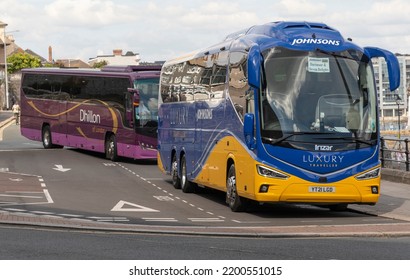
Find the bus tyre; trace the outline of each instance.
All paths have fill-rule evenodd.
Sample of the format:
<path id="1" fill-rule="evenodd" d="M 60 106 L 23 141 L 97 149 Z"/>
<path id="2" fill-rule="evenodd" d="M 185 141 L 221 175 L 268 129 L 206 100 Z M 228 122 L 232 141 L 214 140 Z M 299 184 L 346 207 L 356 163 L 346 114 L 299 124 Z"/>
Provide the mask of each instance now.
<path id="1" fill-rule="evenodd" d="M 233 212 L 239 212 L 244 211 L 245 206 L 242 199 L 240 197 L 237 192 L 236 183 L 236 176 L 235 165 L 231 164 L 228 171 L 226 187 L 227 187 L 226 200 L 226 202 L 229 206 Z"/>
<path id="2" fill-rule="evenodd" d="M 106 158 L 109 159 L 114 162 L 118 160 L 117 150 L 117 146 L 116 139 L 114 134 L 111 134 L 107 141 L 106 142 Z"/>
<path id="3" fill-rule="evenodd" d="M 181 178 L 180 182 L 181 188 L 184 193 L 191 193 L 194 191 L 195 187 L 194 183 L 193 183 L 188 180 L 187 173 L 186 162 L 186 158 L 184 154 L 181 159 Z"/>
<path id="4" fill-rule="evenodd" d="M 172 185 L 173 185 L 175 189 L 180 189 L 181 187 L 179 174 L 178 176 L 178 164 L 176 155 L 175 153 L 172 157 L 171 167 Z"/>
<path id="5" fill-rule="evenodd" d="M 47 125 L 43 127 L 42 132 L 42 139 L 43 147 L 46 149 L 51 149 L 53 147 L 51 133 L 50 127 Z"/>

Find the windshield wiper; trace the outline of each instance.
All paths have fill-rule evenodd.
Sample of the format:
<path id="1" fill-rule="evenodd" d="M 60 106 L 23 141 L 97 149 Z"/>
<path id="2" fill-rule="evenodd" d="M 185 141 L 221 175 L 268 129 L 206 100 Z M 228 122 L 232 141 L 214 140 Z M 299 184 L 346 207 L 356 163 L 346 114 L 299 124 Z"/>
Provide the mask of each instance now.
<path id="1" fill-rule="evenodd" d="M 320 132 L 294 132 L 289 134 L 288 134 L 280 138 L 275 139 L 267 137 L 262 137 L 263 140 L 267 141 L 272 145 L 276 145 L 286 140 L 291 137 L 298 135 L 303 135 L 310 134 L 308 135 L 315 134 L 324 134 Z"/>
<path id="2" fill-rule="evenodd" d="M 369 141 L 360 139 L 355 137 L 324 137 L 322 138 L 323 137 L 317 139 L 334 140 L 350 140 L 356 143 L 361 143 L 366 144 L 370 146 L 372 146 L 374 145 L 374 141 L 372 140 Z"/>
<path id="3" fill-rule="evenodd" d="M 294 133 L 287 134 L 280 138 L 275 139 L 273 138 L 266 137 L 262 137 L 263 140 L 269 142 L 269 144 L 273 145 L 277 145 L 291 137 L 298 135 L 322 135 L 325 133 L 317 132 L 292 132 Z M 319 137 L 315 139 L 330 140 L 349 140 L 355 143 L 359 143 L 368 145 L 369 146 L 373 146 L 374 144 L 374 140 L 369 140 L 371 141 L 364 140 L 354 137 Z"/>
<path id="4" fill-rule="evenodd" d="M 358 138 L 352 137 L 342 137 L 339 139 L 347 140 L 351 140 L 357 143 L 361 143 L 366 144 L 370 146 L 373 146 L 374 145 L 374 141 L 370 140 L 371 141 L 363 140 Z"/>
<path id="5" fill-rule="evenodd" d="M 351 60 L 358 61 L 358 59 L 344 55 L 339 54 L 334 52 L 329 52 L 321 49 L 317 49 L 317 52 L 324 53 L 322 54 L 327 54 L 327 55 L 336 57 L 343 58 Z"/>

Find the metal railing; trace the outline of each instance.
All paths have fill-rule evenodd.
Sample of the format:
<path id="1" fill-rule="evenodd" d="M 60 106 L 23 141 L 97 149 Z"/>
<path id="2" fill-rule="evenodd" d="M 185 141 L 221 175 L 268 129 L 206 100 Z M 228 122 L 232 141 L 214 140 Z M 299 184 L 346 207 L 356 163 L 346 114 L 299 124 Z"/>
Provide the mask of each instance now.
<path id="1" fill-rule="evenodd" d="M 410 171 L 410 163 L 409 140 L 408 138 L 402 139 L 395 138 L 381 137 L 381 141 L 380 156 L 382 167 Z"/>

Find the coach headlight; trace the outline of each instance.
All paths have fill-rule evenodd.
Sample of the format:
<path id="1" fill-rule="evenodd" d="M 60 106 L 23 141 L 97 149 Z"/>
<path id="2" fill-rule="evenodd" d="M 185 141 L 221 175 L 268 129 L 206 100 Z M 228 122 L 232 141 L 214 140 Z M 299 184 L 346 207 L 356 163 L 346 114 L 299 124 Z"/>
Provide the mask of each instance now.
<path id="1" fill-rule="evenodd" d="M 380 167 L 375 169 L 374 169 L 364 173 L 355 177 L 358 180 L 362 180 L 373 179 L 379 177 L 380 171 Z"/>
<path id="2" fill-rule="evenodd" d="M 278 179 L 285 179 L 289 178 L 289 176 L 285 174 L 274 170 L 260 165 L 257 165 L 258 174 L 262 176 L 267 177 Z"/>

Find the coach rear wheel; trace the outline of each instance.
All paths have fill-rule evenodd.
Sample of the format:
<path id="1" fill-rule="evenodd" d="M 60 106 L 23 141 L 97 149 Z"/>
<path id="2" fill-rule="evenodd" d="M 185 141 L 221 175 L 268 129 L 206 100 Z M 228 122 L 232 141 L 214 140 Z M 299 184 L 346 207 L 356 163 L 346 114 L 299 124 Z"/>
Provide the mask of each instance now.
<path id="1" fill-rule="evenodd" d="M 112 161 L 116 161 L 118 160 L 117 149 L 117 145 L 115 135 L 112 134 L 108 139 L 105 146 L 106 148 L 106 158 L 111 160 Z"/>
<path id="2" fill-rule="evenodd" d="M 180 179 L 178 175 L 178 164 L 176 154 L 174 154 L 172 158 L 171 166 L 172 184 L 173 185 L 175 189 L 180 189 L 181 187 L 180 183 Z"/>
<path id="3" fill-rule="evenodd" d="M 45 149 L 49 149 L 52 148 L 52 141 L 50 128 L 47 124 L 47 126 L 44 126 L 42 130 L 42 140 L 43 146 Z"/>
<path id="4" fill-rule="evenodd" d="M 226 202 L 229 206 L 233 212 L 239 212 L 243 211 L 245 207 L 243 199 L 241 199 L 237 192 L 236 183 L 236 176 L 235 165 L 233 164 L 231 165 L 230 165 L 227 177 L 227 181 L 226 185 L 227 189 L 226 198 Z"/>
<path id="5" fill-rule="evenodd" d="M 180 182 L 181 188 L 184 193 L 189 193 L 193 192 L 195 187 L 194 183 L 190 182 L 187 177 L 186 158 L 184 154 L 181 159 L 181 178 Z"/>

